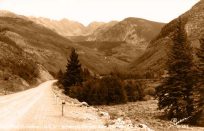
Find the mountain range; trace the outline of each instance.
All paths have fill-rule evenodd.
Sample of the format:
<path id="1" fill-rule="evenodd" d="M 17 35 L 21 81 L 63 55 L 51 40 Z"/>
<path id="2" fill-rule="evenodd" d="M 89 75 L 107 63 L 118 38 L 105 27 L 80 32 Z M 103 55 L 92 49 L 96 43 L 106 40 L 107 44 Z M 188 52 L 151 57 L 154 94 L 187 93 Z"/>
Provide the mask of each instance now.
<path id="1" fill-rule="evenodd" d="M 112 21 L 107 23 L 101 22 L 94 22 L 86 26 L 80 23 L 66 19 L 58 20 L 51 20 L 47 18 L 42 18 L 28 17 L 5 11 L 0 11 L 0 83 L 4 85 L 6 80 L 21 85 L 22 89 L 26 88 L 35 83 L 41 81 L 52 78 L 51 74 L 56 74 L 60 69 L 65 70 L 67 61 L 71 48 L 75 48 L 79 56 L 82 66 L 87 68 L 94 74 L 107 74 L 117 67 L 120 71 L 139 72 L 145 73 L 150 70 L 154 72 L 159 72 L 166 69 L 167 52 L 171 49 L 172 37 L 174 34 L 175 27 L 178 23 L 178 18 L 167 24 L 151 21 L 139 18 L 134 18 L 130 17 L 120 21 Z M 182 21 L 186 21 L 185 26 L 188 36 L 188 38 L 195 50 L 199 47 L 199 40 L 202 36 L 204 20 L 204 2 L 201 1 L 193 7 L 193 8 L 182 15 L 180 17 Z"/>
<path id="2" fill-rule="evenodd" d="M 34 17 L 29 17 L 30 20 L 38 24 L 45 26 L 45 27 L 50 29 L 54 31 L 63 36 L 83 36 L 87 35 L 92 34 L 94 30 L 98 28 L 100 26 L 104 24 L 106 23 L 100 22 L 95 22 L 91 23 L 87 26 L 85 26 L 82 24 L 78 22 L 69 20 L 67 19 L 56 20 L 52 20 L 47 18 L 39 17 L 40 18 Z"/>

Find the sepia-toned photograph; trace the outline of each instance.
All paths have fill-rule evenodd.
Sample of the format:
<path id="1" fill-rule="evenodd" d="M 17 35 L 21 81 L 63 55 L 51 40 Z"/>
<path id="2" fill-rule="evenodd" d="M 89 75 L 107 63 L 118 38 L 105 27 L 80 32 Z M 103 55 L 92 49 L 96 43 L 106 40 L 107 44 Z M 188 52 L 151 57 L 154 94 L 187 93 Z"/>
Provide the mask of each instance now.
<path id="1" fill-rule="evenodd" d="M 204 131 L 204 0 L 0 0 L 0 131 Z"/>

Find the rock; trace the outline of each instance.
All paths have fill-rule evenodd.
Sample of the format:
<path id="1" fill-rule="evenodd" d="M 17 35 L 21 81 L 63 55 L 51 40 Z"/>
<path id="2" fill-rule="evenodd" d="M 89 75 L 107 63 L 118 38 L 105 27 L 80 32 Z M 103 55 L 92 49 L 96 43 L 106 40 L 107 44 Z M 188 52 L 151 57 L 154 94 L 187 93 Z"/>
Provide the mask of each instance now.
<path id="1" fill-rule="evenodd" d="M 122 117 L 119 118 L 115 120 L 115 124 L 114 124 L 116 128 L 124 128 L 125 126 L 125 122 L 124 122 Z"/>
<path id="2" fill-rule="evenodd" d="M 125 120 L 125 124 L 129 127 L 133 127 L 132 121 L 130 120 Z"/>
<path id="3" fill-rule="evenodd" d="M 81 102 L 81 103 L 80 107 L 84 106 L 89 107 L 89 105 L 85 102 Z"/>
<path id="4" fill-rule="evenodd" d="M 109 113 L 100 111 L 99 114 L 100 117 L 103 117 L 107 119 L 110 119 L 110 117 Z"/>
<path id="5" fill-rule="evenodd" d="M 90 109 L 97 112 L 99 110 L 95 108 L 93 108 L 95 107 L 90 107 Z"/>
<path id="6" fill-rule="evenodd" d="M 143 124 L 139 124 L 138 127 L 144 129 L 146 131 L 155 131 L 151 129 L 147 126 L 148 125 Z"/>

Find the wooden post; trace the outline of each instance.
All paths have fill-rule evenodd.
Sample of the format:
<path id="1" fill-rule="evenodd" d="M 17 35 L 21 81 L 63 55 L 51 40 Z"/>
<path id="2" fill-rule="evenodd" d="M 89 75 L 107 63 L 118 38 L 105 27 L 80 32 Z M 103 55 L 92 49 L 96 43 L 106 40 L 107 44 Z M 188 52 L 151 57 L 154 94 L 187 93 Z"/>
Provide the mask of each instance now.
<path id="1" fill-rule="evenodd" d="M 64 116 L 64 109 L 65 101 L 63 99 L 62 104 L 62 116 Z"/>

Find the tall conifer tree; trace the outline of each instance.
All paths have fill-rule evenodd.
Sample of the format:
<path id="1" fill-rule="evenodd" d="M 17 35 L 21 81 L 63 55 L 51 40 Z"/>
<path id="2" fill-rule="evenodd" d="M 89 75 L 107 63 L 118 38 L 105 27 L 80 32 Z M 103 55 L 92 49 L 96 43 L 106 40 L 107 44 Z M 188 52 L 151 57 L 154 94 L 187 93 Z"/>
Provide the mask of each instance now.
<path id="1" fill-rule="evenodd" d="M 66 94 L 68 94 L 70 86 L 77 85 L 81 85 L 83 80 L 82 76 L 82 72 L 81 65 L 79 62 L 78 55 L 75 50 L 74 47 L 71 52 L 70 57 L 68 60 L 67 66 L 66 67 L 66 71 L 63 79 L 63 83 L 64 89 Z"/>
<path id="2" fill-rule="evenodd" d="M 175 31 L 175 35 L 173 39 L 173 43 L 171 51 L 169 53 L 169 58 L 167 62 L 169 76 L 163 81 L 162 85 L 156 88 L 156 93 L 159 100 L 159 101 L 158 105 L 160 109 L 165 109 L 167 114 L 170 119 L 173 118 L 181 119 L 186 118 L 191 116 L 194 110 L 193 101 L 193 89 L 195 84 L 194 73 L 195 65 L 194 67 L 193 59 L 192 50 L 188 41 L 187 40 L 187 35 L 185 31 L 185 23 L 182 22 L 180 18 L 179 17 L 177 27 Z"/>
<path id="3" fill-rule="evenodd" d="M 196 105 L 197 109 L 196 107 L 196 112 L 194 113 L 198 113 L 202 112 L 203 111 L 204 113 L 204 38 L 201 38 L 200 41 L 200 48 L 199 48 L 197 53 L 198 59 L 198 71 L 197 86 L 197 90 L 196 90 L 197 95 L 196 99 L 197 97 Z M 197 114 L 199 115 L 201 114 Z"/>

